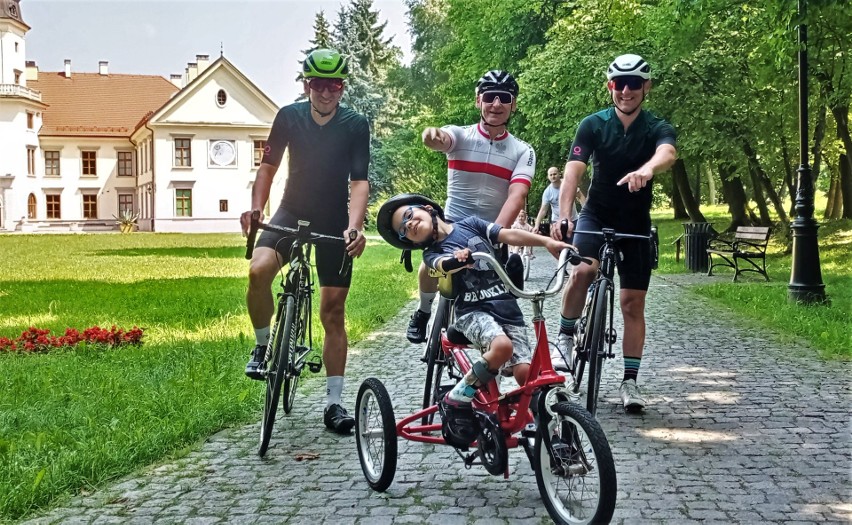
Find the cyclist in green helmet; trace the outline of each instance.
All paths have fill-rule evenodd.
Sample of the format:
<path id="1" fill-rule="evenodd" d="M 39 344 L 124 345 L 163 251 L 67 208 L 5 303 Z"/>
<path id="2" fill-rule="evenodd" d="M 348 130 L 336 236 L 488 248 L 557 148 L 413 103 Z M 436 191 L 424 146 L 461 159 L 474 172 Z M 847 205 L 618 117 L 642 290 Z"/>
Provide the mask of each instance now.
<path id="1" fill-rule="evenodd" d="M 275 118 L 252 189 L 251 209 L 241 215 L 243 233 L 248 231 L 252 212 L 263 210 L 270 196 L 270 190 L 285 150 L 289 150 L 286 188 L 280 205 L 268 223 L 295 228 L 299 220 L 309 220 L 311 231 L 350 239 L 349 232 L 354 230 L 358 235 L 344 247 L 349 256 L 358 258 L 367 243 L 362 232 L 369 191 L 368 175 L 370 135 L 366 118 L 349 108 L 339 106 L 348 73 L 347 58 L 333 49 L 319 49 L 310 53 L 303 62 L 303 84 L 307 101 L 293 103 L 282 108 Z M 324 425 L 337 433 L 348 434 L 355 423 L 341 403 L 348 342 L 344 324 L 345 303 L 351 282 L 351 271 L 339 276 L 344 251 L 342 247 L 322 244 L 315 247 L 317 273 L 320 286 L 320 317 L 325 333 L 323 356 L 327 377 L 327 404 L 324 414 Z M 264 231 L 258 239 L 250 265 L 247 304 L 257 341 L 244 373 L 252 379 L 261 379 L 258 369 L 264 359 L 274 307 L 271 286 L 289 252 L 291 242 L 270 231 Z"/>

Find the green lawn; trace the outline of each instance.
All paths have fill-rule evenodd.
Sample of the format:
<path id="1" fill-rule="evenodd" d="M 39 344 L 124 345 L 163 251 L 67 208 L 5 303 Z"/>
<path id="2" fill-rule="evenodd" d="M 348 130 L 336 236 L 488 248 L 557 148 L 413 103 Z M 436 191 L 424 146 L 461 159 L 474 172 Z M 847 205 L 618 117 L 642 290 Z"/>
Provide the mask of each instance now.
<path id="1" fill-rule="evenodd" d="M 792 255 L 784 253 L 787 241 L 774 234 L 770 241 L 766 262 L 770 283 L 757 274 L 746 274 L 736 283 L 728 281 L 696 286 L 692 288 L 695 293 L 710 298 L 716 303 L 781 334 L 803 338 L 818 349 L 823 357 L 846 359 L 852 358 L 852 329 L 849 319 L 852 309 L 852 220 L 843 220 L 826 223 L 818 230 L 822 280 L 830 303 L 826 305 L 804 306 L 789 303 L 787 297 Z M 672 242 L 684 231 L 680 220 L 674 221 L 670 210 L 654 212 L 654 222 L 659 227 L 661 254 L 659 273 L 687 273 L 682 250 L 680 263 L 675 263 L 675 249 Z M 717 231 L 724 231 L 730 223 L 730 216 L 723 207 L 702 206 L 702 211 Z M 713 273 L 733 277 L 733 270 L 723 269 Z"/>
<path id="2" fill-rule="evenodd" d="M 84 349 L 45 355 L 0 354 L 0 521 L 22 517 L 64 495 L 77 493 L 167 456 L 226 426 L 257 420 L 261 408 L 262 384 L 245 378 L 242 371 L 254 338 L 244 305 L 247 263 L 243 258 L 245 241 L 236 235 L 136 234 L 130 235 L 1 235 L 0 246 L 6 271 L 0 281 L 0 337 L 14 338 L 31 325 L 61 333 L 68 327 L 81 329 L 94 325 L 145 328 L 144 345 L 113 350 Z M 346 322 L 353 344 L 397 312 L 414 294 L 417 279 L 401 270 L 396 249 L 374 242 L 356 263 Z"/>

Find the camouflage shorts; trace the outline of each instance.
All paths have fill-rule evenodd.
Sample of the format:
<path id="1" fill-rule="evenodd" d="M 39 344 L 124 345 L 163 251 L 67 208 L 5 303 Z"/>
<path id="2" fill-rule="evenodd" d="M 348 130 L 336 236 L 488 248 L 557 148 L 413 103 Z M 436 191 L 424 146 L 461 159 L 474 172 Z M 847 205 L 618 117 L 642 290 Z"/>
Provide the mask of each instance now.
<path id="1" fill-rule="evenodd" d="M 532 352 L 525 326 L 501 325 L 490 315 L 482 312 L 470 312 L 458 318 L 454 323 L 455 327 L 471 341 L 474 346 L 484 353 L 489 348 L 492 341 L 498 336 L 505 335 L 509 337 L 513 345 L 513 354 L 510 360 L 500 368 L 501 375 L 512 376 L 511 370 L 513 366 L 531 362 Z"/>

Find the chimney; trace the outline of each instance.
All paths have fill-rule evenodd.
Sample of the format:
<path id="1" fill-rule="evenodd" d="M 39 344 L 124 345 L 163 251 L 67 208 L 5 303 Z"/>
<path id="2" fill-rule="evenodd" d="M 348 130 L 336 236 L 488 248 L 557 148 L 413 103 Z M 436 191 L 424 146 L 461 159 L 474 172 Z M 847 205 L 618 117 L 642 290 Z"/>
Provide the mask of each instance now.
<path id="1" fill-rule="evenodd" d="M 196 60 L 198 68 L 198 74 L 200 74 L 210 65 L 209 55 L 196 55 Z"/>
<path id="2" fill-rule="evenodd" d="M 187 65 L 186 74 L 186 78 L 187 84 L 193 81 L 198 75 L 198 70 L 197 63 L 193 62 L 189 62 Z"/>
<path id="3" fill-rule="evenodd" d="M 26 61 L 25 65 L 26 67 L 26 81 L 38 81 L 38 67 L 35 61 Z"/>
<path id="4" fill-rule="evenodd" d="M 65 74 L 65 78 L 71 78 L 71 60 L 69 59 L 65 59 L 64 62 Z"/>
<path id="5" fill-rule="evenodd" d="M 170 82 L 174 85 L 179 89 L 183 87 L 182 82 L 182 78 L 183 78 L 181 74 L 171 74 L 170 77 Z"/>
<path id="6" fill-rule="evenodd" d="M 99 74 L 103 76 L 108 76 L 108 61 L 99 61 Z"/>

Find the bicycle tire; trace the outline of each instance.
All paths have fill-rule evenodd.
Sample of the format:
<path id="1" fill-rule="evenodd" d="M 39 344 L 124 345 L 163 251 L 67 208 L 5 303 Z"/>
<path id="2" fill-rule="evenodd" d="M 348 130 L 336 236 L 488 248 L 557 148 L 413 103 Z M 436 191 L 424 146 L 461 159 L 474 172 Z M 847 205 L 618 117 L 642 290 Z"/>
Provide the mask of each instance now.
<path id="1" fill-rule="evenodd" d="M 384 492 L 390 485 L 395 474 L 397 459 L 397 443 L 396 424 L 389 394 L 383 384 L 377 378 L 367 378 L 360 387 L 356 401 L 355 422 L 357 450 L 363 473 L 370 487 L 375 491 Z"/>
<path id="2" fill-rule="evenodd" d="M 534 449 L 534 468 L 539 491 L 548 513 L 556 524 L 576 524 L 609 523 L 614 511 L 617 495 L 617 478 L 611 449 L 598 421 L 579 405 L 568 402 L 560 402 L 552 407 L 556 417 L 541 423 L 536 434 Z M 551 450 L 544 444 L 544 431 L 551 435 Z"/>
<path id="3" fill-rule="evenodd" d="M 443 368 L 443 360 L 441 344 L 441 331 L 446 328 L 449 315 L 450 301 L 440 296 L 435 316 L 427 343 L 427 367 L 422 408 L 426 409 L 439 401 L 436 397 L 439 390 Z M 435 414 L 422 417 L 422 424 L 426 425 L 432 423 Z"/>
<path id="4" fill-rule="evenodd" d="M 296 390 L 300 379 L 301 369 L 297 367 L 297 360 L 302 357 L 298 355 L 297 350 L 299 343 L 304 343 L 304 332 L 307 320 L 305 316 L 310 315 L 309 302 L 302 298 L 299 302 L 294 318 L 298 321 L 295 326 L 291 328 L 288 339 L 288 351 L 287 370 L 284 378 L 282 404 L 285 414 L 290 414 L 294 404 Z"/>
<path id="5" fill-rule="evenodd" d="M 283 343 L 289 339 L 289 334 L 295 313 L 295 302 L 293 296 L 287 295 L 283 305 L 279 304 L 279 308 L 276 316 L 272 344 L 272 349 L 266 372 L 266 390 L 263 415 L 261 420 L 260 439 L 258 455 L 263 457 L 267 451 L 273 427 L 289 354 L 288 348 Z"/>
<path id="6" fill-rule="evenodd" d="M 588 333 L 586 339 L 588 346 L 588 376 L 586 408 L 591 415 L 595 417 L 598 402 L 604 355 L 604 350 L 607 316 L 612 290 L 610 285 L 604 282 L 597 285 L 594 294 L 592 311 L 587 329 Z"/>

